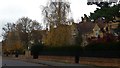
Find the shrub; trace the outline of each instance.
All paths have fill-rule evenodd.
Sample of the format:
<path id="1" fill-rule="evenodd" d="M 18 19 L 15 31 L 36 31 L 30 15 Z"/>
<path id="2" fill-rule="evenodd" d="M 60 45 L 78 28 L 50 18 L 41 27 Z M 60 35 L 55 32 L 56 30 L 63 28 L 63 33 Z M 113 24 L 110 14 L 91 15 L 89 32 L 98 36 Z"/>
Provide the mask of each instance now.
<path id="1" fill-rule="evenodd" d="M 47 52 L 47 54 L 60 55 L 75 55 L 77 52 L 77 54 L 81 54 L 82 52 L 82 47 L 77 45 L 76 46 L 74 45 L 66 45 L 62 46 L 48 46 L 44 47 L 44 52 Z"/>
<path id="2" fill-rule="evenodd" d="M 85 54 L 83 55 L 88 56 L 102 57 L 120 57 L 120 42 L 100 42 L 98 43 L 91 43 L 89 44 L 85 47 L 84 52 Z"/>

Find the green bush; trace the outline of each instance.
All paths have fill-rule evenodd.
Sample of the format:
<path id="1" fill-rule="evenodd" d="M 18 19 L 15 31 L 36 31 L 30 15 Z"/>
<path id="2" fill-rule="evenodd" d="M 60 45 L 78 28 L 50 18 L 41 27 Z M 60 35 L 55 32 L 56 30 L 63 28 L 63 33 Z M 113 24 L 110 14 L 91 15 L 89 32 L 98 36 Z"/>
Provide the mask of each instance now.
<path id="1" fill-rule="evenodd" d="M 81 51 L 82 49 L 82 47 L 81 46 L 77 46 L 72 45 L 68 46 L 49 46 L 45 47 L 45 49 L 43 50 L 48 51 L 65 51 L 70 52 L 77 51 Z"/>
<path id="2" fill-rule="evenodd" d="M 120 42 L 112 42 L 104 43 L 106 42 L 102 42 L 98 43 L 92 43 L 88 44 L 85 48 L 85 50 L 90 51 L 114 51 L 118 50 L 119 52 L 120 48 Z"/>

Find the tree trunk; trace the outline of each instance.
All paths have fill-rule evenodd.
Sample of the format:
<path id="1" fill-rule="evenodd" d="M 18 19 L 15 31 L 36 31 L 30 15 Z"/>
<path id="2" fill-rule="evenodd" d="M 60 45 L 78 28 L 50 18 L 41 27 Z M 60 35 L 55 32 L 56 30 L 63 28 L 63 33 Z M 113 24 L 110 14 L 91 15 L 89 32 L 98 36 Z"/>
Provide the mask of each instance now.
<path id="1" fill-rule="evenodd" d="M 33 55 L 33 59 L 38 59 L 38 55 Z"/>
<path id="2" fill-rule="evenodd" d="M 75 63 L 79 63 L 79 56 L 77 54 L 75 57 Z"/>

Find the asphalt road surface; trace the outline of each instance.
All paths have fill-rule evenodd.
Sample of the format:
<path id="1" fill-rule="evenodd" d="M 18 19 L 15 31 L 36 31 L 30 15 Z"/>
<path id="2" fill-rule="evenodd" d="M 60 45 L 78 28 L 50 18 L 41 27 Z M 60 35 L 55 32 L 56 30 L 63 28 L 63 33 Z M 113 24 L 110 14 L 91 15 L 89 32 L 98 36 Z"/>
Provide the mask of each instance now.
<path id="1" fill-rule="evenodd" d="M 44 66 L 42 64 L 38 64 L 27 62 L 22 61 L 18 60 L 14 60 L 4 59 L 2 61 L 2 66 Z"/>
<path id="2" fill-rule="evenodd" d="M 27 62 L 22 61 L 18 60 L 14 60 L 4 59 L 2 63 L 2 68 L 68 68 L 66 67 L 77 68 L 98 68 L 98 67 L 84 66 L 54 66 L 56 67 L 52 66 L 46 67 L 46 65 L 38 64 Z M 12 66 L 13 67 L 11 67 L 11 66 Z"/>
<path id="3" fill-rule="evenodd" d="M 3 58 L 3 60 L 1 59 L 2 60 L 2 68 L 44 68 L 45 67 L 45 68 L 53 68 L 54 67 L 54 68 L 66 68 L 67 66 L 63 66 L 63 67 L 59 66 L 57 67 L 56 65 L 55 67 L 54 66 L 44 65 L 44 64 L 36 64 L 36 63 L 26 62 L 21 60 L 14 60 L 15 59 Z M 80 65 L 80 66 L 75 66 L 73 65 L 73 66 L 70 66 L 70 67 L 73 67 L 74 68 L 75 67 L 75 68 L 99 68 L 99 67 L 87 66 L 87 65 Z M 49 64 L 54 64 L 54 65 L 58 63 L 49 63 Z M 49 67 L 46 67 L 46 66 L 49 66 Z M 66 64 L 66 65 L 68 65 Z M 59 65 L 60 65 L 60 64 Z M 68 66 L 69 67 L 69 66 Z"/>

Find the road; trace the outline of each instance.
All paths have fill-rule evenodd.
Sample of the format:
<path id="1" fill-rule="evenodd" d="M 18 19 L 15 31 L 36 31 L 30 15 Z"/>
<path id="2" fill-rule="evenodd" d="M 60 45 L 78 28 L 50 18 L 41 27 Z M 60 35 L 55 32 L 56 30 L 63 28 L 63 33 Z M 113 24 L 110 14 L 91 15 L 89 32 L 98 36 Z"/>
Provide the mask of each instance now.
<path id="1" fill-rule="evenodd" d="M 22 61 L 18 60 L 5 59 L 3 59 L 2 62 L 2 66 L 45 66 L 41 64 L 38 64 L 27 62 Z"/>
<path id="2" fill-rule="evenodd" d="M 20 68 L 24 68 L 24 65 L 26 67 L 27 65 L 27 68 L 40 68 L 42 65 L 42 67 L 45 66 L 53 67 L 56 66 L 63 66 L 63 67 L 64 68 L 64 66 L 73 66 L 73 67 L 76 66 L 75 68 L 77 67 L 78 68 L 97 68 L 99 67 L 95 67 L 87 65 L 71 64 L 62 63 L 58 62 L 46 61 L 42 61 L 42 60 L 38 62 L 41 64 L 38 64 L 27 62 L 20 60 L 13 59 L 7 58 L 3 58 L 2 63 L 3 68 Z M 11 66 L 12 66 L 13 67 L 11 67 Z M 60 68 L 61 68 L 61 67 L 60 67 Z"/>

